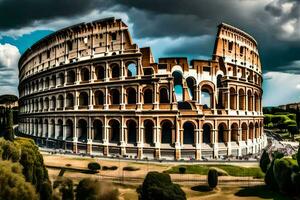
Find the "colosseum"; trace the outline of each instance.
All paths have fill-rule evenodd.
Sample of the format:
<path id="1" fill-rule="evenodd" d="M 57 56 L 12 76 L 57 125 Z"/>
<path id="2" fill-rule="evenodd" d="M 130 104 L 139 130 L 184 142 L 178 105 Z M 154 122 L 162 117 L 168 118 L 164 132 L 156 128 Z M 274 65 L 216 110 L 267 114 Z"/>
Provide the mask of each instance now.
<path id="1" fill-rule="evenodd" d="M 69 150 L 73 152 L 103 156 L 114 156 L 140 159 L 199 160 L 206 158 L 220 158 L 220 156 L 238 156 L 258 153 L 266 144 L 266 137 L 263 132 L 262 93 L 262 70 L 256 41 L 253 37 L 241 30 L 225 23 L 219 24 L 212 57 L 208 60 L 189 60 L 184 57 L 173 57 L 159 58 L 156 63 L 149 47 L 139 48 L 132 40 L 126 24 L 119 19 L 108 18 L 88 23 L 83 23 L 62 29 L 38 41 L 22 55 L 19 61 L 19 89 L 20 101 L 19 132 L 35 139 L 40 145 L 52 148 Z"/>

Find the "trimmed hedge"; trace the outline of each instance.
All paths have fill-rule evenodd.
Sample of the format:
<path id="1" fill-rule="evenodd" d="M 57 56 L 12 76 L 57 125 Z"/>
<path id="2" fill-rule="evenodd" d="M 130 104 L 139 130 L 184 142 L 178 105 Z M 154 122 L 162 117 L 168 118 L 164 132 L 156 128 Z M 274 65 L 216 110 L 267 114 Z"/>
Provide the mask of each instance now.
<path id="1" fill-rule="evenodd" d="M 103 165 L 102 170 L 116 170 L 119 168 L 116 166 L 104 166 Z"/>
<path id="2" fill-rule="evenodd" d="M 101 167 L 99 163 L 95 162 L 90 162 L 88 165 L 88 169 L 93 170 L 91 171 L 96 171 L 101 169 Z"/>
<path id="3" fill-rule="evenodd" d="M 131 166 L 130 166 L 123 167 L 123 170 L 126 171 L 136 171 L 140 170 L 140 168 Z"/>

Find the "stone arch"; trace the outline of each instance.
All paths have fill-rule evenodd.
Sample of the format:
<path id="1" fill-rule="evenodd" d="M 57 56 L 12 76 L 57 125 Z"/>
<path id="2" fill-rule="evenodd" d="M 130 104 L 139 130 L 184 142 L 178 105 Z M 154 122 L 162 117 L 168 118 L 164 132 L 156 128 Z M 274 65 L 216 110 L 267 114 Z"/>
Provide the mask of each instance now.
<path id="1" fill-rule="evenodd" d="M 169 144 L 172 145 L 173 143 L 173 136 L 172 138 L 173 134 L 173 126 L 172 122 L 168 120 L 165 120 L 161 122 L 161 143 L 165 144 Z"/>
<path id="2" fill-rule="evenodd" d="M 245 110 L 245 93 L 243 89 L 241 89 L 243 88 L 239 89 L 239 110 Z"/>
<path id="3" fill-rule="evenodd" d="M 183 144 L 195 144 L 195 127 L 196 127 L 194 123 L 189 121 L 183 124 Z"/>
<path id="4" fill-rule="evenodd" d="M 39 123 L 38 132 L 38 136 L 41 137 L 42 137 L 43 131 L 43 120 L 41 119 L 39 119 Z"/>
<path id="5" fill-rule="evenodd" d="M 78 122 L 78 136 L 77 136 L 79 141 L 86 142 L 88 137 L 87 134 L 88 136 L 88 125 L 86 120 L 84 119 L 80 119 Z"/>
<path id="6" fill-rule="evenodd" d="M 98 91 L 95 91 L 94 95 L 95 101 L 95 105 L 103 105 L 104 103 L 104 93 L 100 90 L 96 90 Z"/>
<path id="7" fill-rule="evenodd" d="M 63 139 L 63 121 L 60 119 L 58 119 L 57 123 L 58 135 L 58 139 Z"/>
<path id="8" fill-rule="evenodd" d="M 109 122 L 110 129 L 109 132 L 109 142 L 112 143 L 119 143 L 120 141 L 120 125 L 119 121 L 115 119 L 111 119 Z"/>
<path id="9" fill-rule="evenodd" d="M 119 78 L 120 76 L 120 66 L 117 64 L 115 63 L 110 65 L 111 73 L 111 78 Z"/>
<path id="10" fill-rule="evenodd" d="M 255 136 L 253 137 L 258 138 L 259 136 L 259 126 L 257 121 L 255 124 Z"/>
<path id="11" fill-rule="evenodd" d="M 44 122 L 43 135 L 44 137 L 48 138 L 49 137 L 48 128 L 48 119 L 45 119 Z"/>
<path id="12" fill-rule="evenodd" d="M 57 106 L 59 109 L 63 109 L 64 107 L 64 100 L 63 95 L 59 95 L 57 100 L 58 104 Z"/>
<path id="13" fill-rule="evenodd" d="M 137 140 L 137 123 L 133 120 L 127 120 L 126 124 L 127 128 L 127 143 L 132 144 L 136 144 Z"/>
<path id="14" fill-rule="evenodd" d="M 61 74 L 60 72 L 58 76 L 59 80 L 59 85 L 62 86 L 64 85 L 65 81 L 65 76 L 63 72 L 61 72 Z"/>
<path id="15" fill-rule="evenodd" d="M 35 119 L 34 124 L 34 136 L 38 136 L 38 126 L 39 122 L 38 119 Z"/>
<path id="16" fill-rule="evenodd" d="M 74 130 L 73 121 L 70 119 L 69 118 L 66 122 L 66 139 L 68 140 L 72 140 L 74 136 Z"/>
<path id="17" fill-rule="evenodd" d="M 138 71 L 137 64 L 135 62 L 131 61 L 129 62 L 127 62 L 126 65 L 127 71 L 127 75 L 128 77 L 132 77 L 136 76 Z"/>
<path id="18" fill-rule="evenodd" d="M 227 143 L 228 141 L 228 129 L 226 124 L 224 123 L 220 123 L 218 127 L 218 143 Z"/>
<path id="19" fill-rule="evenodd" d="M 52 87 L 56 87 L 56 75 L 52 75 L 51 80 L 51 85 Z"/>
<path id="20" fill-rule="evenodd" d="M 89 100 L 88 93 L 86 92 L 80 92 L 79 99 L 79 106 L 88 106 Z"/>
<path id="21" fill-rule="evenodd" d="M 56 97 L 54 96 L 52 96 L 51 101 L 51 110 L 54 110 L 56 107 Z"/>
<path id="22" fill-rule="evenodd" d="M 235 88 L 231 87 L 230 90 L 230 109 L 235 110 L 237 109 L 237 104 L 236 99 L 237 97 Z"/>
<path id="23" fill-rule="evenodd" d="M 213 89 L 210 85 L 206 84 L 204 85 L 202 85 L 201 90 L 201 95 L 200 102 L 203 106 L 204 109 L 212 108 L 213 106 Z"/>
<path id="24" fill-rule="evenodd" d="M 254 105 L 256 113 L 258 110 L 259 112 L 259 98 L 257 93 L 255 91 L 254 96 Z"/>
<path id="25" fill-rule="evenodd" d="M 197 83 L 195 78 L 191 76 L 190 76 L 186 78 L 186 82 L 189 90 L 189 95 L 190 93 L 191 100 L 196 100 L 197 94 L 196 96 L 197 88 Z"/>
<path id="26" fill-rule="evenodd" d="M 56 120 L 52 119 L 50 121 L 50 127 L 49 134 L 50 132 L 49 136 L 50 134 L 50 138 L 55 138 L 55 121 Z"/>
<path id="27" fill-rule="evenodd" d="M 160 103 L 170 103 L 169 95 L 169 91 L 166 87 L 162 87 L 161 89 L 160 87 L 159 93 L 160 91 L 160 95 L 159 97 Z"/>
<path id="28" fill-rule="evenodd" d="M 144 103 L 145 104 L 152 104 L 153 102 L 153 90 L 150 88 L 146 88 L 143 93 Z"/>
<path id="29" fill-rule="evenodd" d="M 252 93 L 249 89 L 247 93 L 248 99 L 248 111 L 253 111 L 253 98 Z"/>
<path id="30" fill-rule="evenodd" d="M 45 109 L 48 110 L 49 108 L 49 98 L 47 96 L 44 101 Z"/>
<path id="31" fill-rule="evenodd" d="M 212 129 L 212 125 L 209 123 L 205 123 L 203 126 L 203 131 L 202 136 L 203 134 L 202 138 L 202 142 L 208 144 L 212 143 L 211 134 Z"/>
<path id="32" fill-rule="evenodd" d="M 97 80 L 104 80 L 105 76 L 105 70 L 103 66 L 99 65 L 98 64 L 95 68 L 95 72 Z"/>
<path id="33" fill-rule="evenodd" d="M 39 101 L 40 106 L 40 110 L 43 111 L 44 107 L 44 103 L 43 98 L 40 98 Z"/>
<path id="34" fill-rule="evenodd" d="M 71 108 L 74 106 L 74 98 L 72 93 L 68 93 L 66 97 L 66 107 Z"/>
<path id="35" fill-rule="evenodd" d="M 242 125 L 242 141 L 246 141 L 247 139 L 247 132 L 248 128 L 247 123 L 243 122 Z"/>
<path id="36" fill-rule="evenodd" d="M 67 71 L 67 84 L 74 84 L 76 79 L 75 73 L 74 70 L 69 70 L 71 71 Z"/>
<path id="37" fill-rule="evenodd" d="M 97 119 L 95 121 L 94 119 L 93 125 L 93 129 L 94 131 L 92 139 L 94 141 L 102 141 L 103 139 L 103 122 L 102 124 L 101 120 Z"/>
<path id="38" fill-rule="evenodd" d="M 238 134 L 239 128 L 237 123 L 232 123 L 231 126 L 231 141 L 232 141 L 238 142 L 238 138 L 239 132 Z"/>
<path id="39" fill-rule="evenodd" d="M 136 97 L 137 99 L 136 94 L 137 93 L 136 90 L 133 88 L 131 87 L 126 90 L 127 98 L 127 104 L 136 104 Z"/>
<path id="40" fill-rule="evenodd" d="M 144 143 L 151 144 L 155 143 L 154 142 L 154 125 L 153 121 L 148 119 L 149 120 L 145 120 L 144 123 Z"/>
<path id="41" fill-rule="evenodd" d="M 183 86 L 182 82 L 183 77 L 182 72 L 178 71 L 174 71 L 172 72 L 174 87 L 174 91 L 177 103 L 178 102 L 183 101 Z"/>
<path id="42" fill-rule="evenodd" d="M 253 136 L 254 132 L 254 126 L 252 122 L 250 122 L 249 127 L 249 139 L 252 140 L 254 135 Z"/>
<path id="43" fill-rule="evenodd" d="M 86 81 L 90 80 L 90 73 L 88 68 L 84 67 L 85 68 L 82 68 L 80 72 L 81 80 L 82 81 Z"/>
<path id="44" fill-rule="evenodd" d="M 119 105 L 120 103 L 120 93 L 118 89 L 114 89 L 110 90 L 110 100 L 112 105 Z"/>

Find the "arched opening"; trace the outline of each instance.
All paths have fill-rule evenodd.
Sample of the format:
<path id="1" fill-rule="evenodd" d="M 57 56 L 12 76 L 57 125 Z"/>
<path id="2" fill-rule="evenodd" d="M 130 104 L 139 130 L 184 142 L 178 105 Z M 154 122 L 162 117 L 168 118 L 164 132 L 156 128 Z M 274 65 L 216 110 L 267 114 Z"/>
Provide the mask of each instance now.
<path id="1" fill-rule="evenodd" d="M 233 123 L 231 126 L 231 141 L 236 142 L 238 141 L 238 124 L 237 123 Z"/>
<path id="2" fill-rule="evenodd" d="M 96 66 L 95 71 L 97 80 L 103 80 L 105 76 L 105 71 L 103 67 L 101 66 Z"/>
<path id="3" fill-rule="evenodd" d="M 228 137 L 227 133 L 228 135 L 227 127 L 225 123 L 221 123 L 220 125 L 219 123 L 218 130 L 218 143 L 224 143 L 228 142 Z"/>
<path id="4" fill-rule="evenodd" d="M 128 88 L 127 91 L 127 100 L 128 104 L 136 104 L 136 90 L 133 88 Z"/>
<path id="5" fill-rule="evenodd" d="M 119 78 L 120 76 L 120 69 L 119 65 L 115 64 L 111 65 L 111 78 Z"/>
<path id="6" fill-rule="evenodd" d="M 60 86 L 64 85 L 65 79 L 64 73 L 60 73 L 58 77 L 59 77 L 59 84 Z"/>
<path id="7" fill-rule="evenodd" d="M 172 123 L 170 121 L 166 120 L 167 121 L 163 121 L 161 125 L 162 129 L 161 127 L 161 143 L 165 144 L 169 144 L 172 145 Z"/>
<path id="8" fill-rule="evenodd" d="M 63 122 L 60 118 L 57 123 L 58 138 L 59 139 L 63 139 Z"/>
<path id="9" fill-rule="evenodd" d="M 184 131 L 183 132 L 183 144 L 194 144 L 195 142 L 195 130 L 194 132 L 195 127 L 193 123 L 191 122 L 185 122 L 183 126 Z"/>
<path id="10" fill-rule="evenodd" d="M 66 97 L 66 107 L 70 108 L 74 106 L 74 101 L 73 94 L 69 93 L 68 93 Z"/>
<path id="11" fill-rule="evenodd" d="M 94 120 L 93 124 L 93 128 L 94 132 L 92 140 L 93 139 L 95 141 L 100 141 L 98 142 L 102 141 L 103 137 L 103 132 L 102 134 L 103 126 L 103 125 L 101 121 L 99 120 Z"/>
<path id="12" fill-rule="evenodd" d="M 170 103 L 169 96 L 169 92 L 167 88 L 161 88 L 160 91 L 160 103 Z"/>
<path id="13" fill-rule="evenodd" d="M 258 138 L 259 136 L 259 126 L 257 122 L 255 124 L 255 136 L 253 137 Z"/>
<path id="14" fill-rule="evenodd" d="M 251 139 L 252 141 L 253 137 L 254 126 L 252 122 L 249 124 L 249 139 Z"/>
<path id="15" fill-rule="evenodd" d="M 38 110 L 43 111 L 44 105 L 43 98 L 40 98 L 40 109 Z"/>
<path id="16" fill-rule="evenodd" d="M 72 69 L 71 71 L 68 71 L 67 74 L 67 84 L 74 84 L 75 80 L 75 73 Z"/>
<path id="17" fill-rule="evenodd" d="M 212 143 L 211 142 L 211 125 L 207 123 L 203 125 L 203 143 L 208 144 Z"/>
<path id="18" fill-rule="evenodd" d="M 43 122 L 41 118 L 39 121 L 38 134 L 39 137 L 42 137 L 43 129 Z"/>
<path id="19" fill-rule="evenodd" d="M 257 113 L 259 110 L 259 99 L 257 93 L 255 93 L 254 96 L 255 110 Z"/>
<path id="20" fill-rule="evenodd" d="M 153 121 L 149 120 L 145 120 L 144 123 L 144 142 L 148 144 L 153 144 L 154 142 L 153 137 L 154 139 L 154 133 L 153 135 L 154 129 L 154 125 Z"/>
<path id="21" fill-rule="evenodd" d="M 202 104 L 204 109 L 208 109 L 212 107 L 212 90 L 206 87 L 202 87 L 201 92 L 201 104 Z"/>
<path id="22" fill-rule="evenodd" d="M 49 99 L 50 98 L 46 97 L 44 103 L 46 111 L 47 110 L 49 109 Z"/>
<path id="23" fill-rule="evenodd" d="M 54 96 L 52 96 L 51 101 L 51 110 L 54 110 L 56 107 L 56 97 Z"/>
<path id="24" fill-rule="evenodd" d="M 119 90 L 115 89 L 112 89 L 110 92 L 111 100 L 111 104 L 114 105 L 119 105 L 120 103 L 120 95 Z"/>
<path id="25" fill-rule="evenodd" d="M 153 102 L 153 94 L 152 89 L 146 89 L 144 92 L 144 96 L 143 94 L 144 100 L 144 104 L 152 104 Z"/>
<path id="26" fill-rule="evenodd" d="M 236 108 L 236 92 L 234 88 L 230 88 L 230 109 L 236 110 L 237 106 Z"/>
<path id="27" fill-rule="evenodd" d="M 64 100 L 62 95 L 59 95 L 58 100 L 58 107 L 59 109 L 63 109 L 64 105 Z"/>
<path id="28" fill-rule="evenodd" d="M 79 96 L 79 106 L 88 106 L 88 100 L 89 100 L 87 92 L 81 92 Z"/>
<path id="29" fill-rule="evenodd" d="M 49 81 L 50 83 L 49 77 L 46 77 L 45 82 L 45 88 L 49 88 Z"/>
<path id="30" fill-rule="evenodd" d="M 54 75 L 52 75 L 51 80 L 51 85 L 52 87 L 56 87 L 56 76 Z"/>
<path id="31" fill-rule="evenodd" d="M 133 120 L 129 120 L 127 123 L 127 143 L 131 144 L 135 144 L 137 140 L 137 125 L 135 121 Z"/>
<path id="32" fill-rule="evenodd" d="M 247 125 L 248 124 L 244 123 L 242 125 L 242 141 L 246 141 L 247 139 L 247 131 L 248 127 L 247 129 Z"/>
<path id="33" fill-rule="evenodd" d="M 172 75 L 174 79 L 174 90 L 177 102 L 183 101 L 183 92 L 182 77 L 182 73 L 178 71 L 174 71 L 172 74 Z"/>
<path id="34" fill-rule="evenodd" d="M 135 63 L 131 63 L 127 65 L 127 75 L 128 77 L 132 77 L 137 75 L 137 65 Z"/>
<path id="35" fill-rule="evenodd" d="M 111 143 L 119 143 L 120 139 L 120 123 L 116 120 L 112 119 L 114 120 L 110 120 L 109 124 L 110 128 L 109 141 Z"/>
<path id="36" fill-rule="evenodd" d="M 69 118 L 66 122 L 66 139 L 68 140 L 72 140 L 74 136 L 73 133 L 73 123 Z"/>
<path id="37" fill-rule="evenodd" d="M 239 92 L 239 110 L 245 110 L 245 94 L 243 89 L 240 89 Z"/>
<path id="38" fill-rule="evenodd" d="M 81 118 L 78 122 L 78 140 L 83 142 L 87 141 L 87 133 L 88 129 L 86 120 L 82 119 Z"/>
<path id="39" fill-rule="evenodd" d="M 44 122 L 43 134 L 45 137 L 49 137 L 48 132 L 48 121 L 46 118 Z M 28 132 L 29 132 L 29 131 L 28 130 Z"/>
<path id="40" fill-rule="evenodd" d="M 220 73 L 217 77 L 217 87 L 220 88 L 218 87 L 223 87 L 222 82 L 222 77 L 223 77 Z"/>
<path id="41" fill-rule="evenodd" d="M 252 111 L 253 109 L 253 97 L 251 92 L 250 89 L 247 93 L 248 99 L 248 111 Z"/>
<path id="42" fill-rule="evenodd" d="M 196 100 L 196 88 L 197 86 L 196 81 L 194 77 L 188 77 L 186 80 L 187 85 L 189 90 L 189 95 L 190 93 L 191 100 Z"/>
<path id="43" fill-rule="evenodd" d="M 88 69 L 86 68 L 82 68 L 81 71 L 81 81 L 88 81 L 90 78 L 90 74 Z"/>
<path id="44" fill-rule="evenodd" d="M 103 105 L 104 103 L 104 95 L 102 91 L 101 90 L 97 90 L 94 95 L 95 101 L 95 105 Z"/>
<path id="45" fill-rule="evenodd" d="M 55 138 L 55 122 L 53 118 L 50 122 L 50 138 Z"/>

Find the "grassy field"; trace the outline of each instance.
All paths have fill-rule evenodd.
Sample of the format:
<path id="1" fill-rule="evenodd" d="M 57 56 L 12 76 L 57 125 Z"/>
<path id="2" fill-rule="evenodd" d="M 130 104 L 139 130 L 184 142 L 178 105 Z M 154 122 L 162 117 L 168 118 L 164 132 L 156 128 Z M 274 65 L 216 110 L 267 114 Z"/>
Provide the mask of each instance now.
<path id="1" fill-rule="evenodd" d="M 186 174 L 192 174 L 207 175 L 210 167 L 215 167 L 221 169 L 225 171 L 231 176 L 238 176 L 247 177 L 262 178 L 265 176 L 264 175 L 260 168 L 256 167 L 242 167 L 230 165 L 182 165 L 180 166 L 175 166 L 170 169 L 165 171 L 166 173 L 173 174 L 178 174 L 179 172 L 179 168 L 181 167 L 185 167 L 186 169 Z"/>

